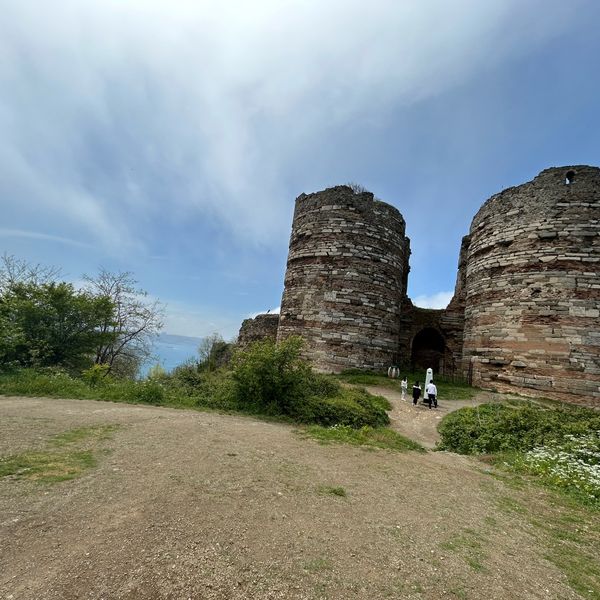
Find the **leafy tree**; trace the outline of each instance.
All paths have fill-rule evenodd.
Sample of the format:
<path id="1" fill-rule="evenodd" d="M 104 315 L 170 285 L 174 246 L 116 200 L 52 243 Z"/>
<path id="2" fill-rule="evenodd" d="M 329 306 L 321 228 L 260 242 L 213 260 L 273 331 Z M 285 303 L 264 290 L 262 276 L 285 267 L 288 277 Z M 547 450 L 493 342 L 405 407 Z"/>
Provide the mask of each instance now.
<path id="1" fill-rule="evenodd" d="M 85 275 L 86 290 L 95 296 L 109 298 L 114 306 L 114 313 L 106 318 L 99 329 L 105 336 L 103 342 L 96 347 L 95 358 L 96 364 L 107 364 L 112 375 L 132 377 L 136 374 L 141 364 L 151 358 L 153 341 L 163 325 L 164 307 L 159 301 L 148 300 L 146 291 L 137 288 L 137 282 L 130 272 L 113 273 L 102 268 L 96 277 Z"/>
<path id="2" fill-rule="evenodd" d="M 60 269 L 50 266 L 45 266 L 38 264 L 32 264 L 26 261 L 4 253 L 0 258 L 0 297 L 4 294 L 12 287 L 21 283 L 38 285 L 55 281 L 60 274 Z"/>
<path id="3" fill-rule="evenodd" d="M 198 370 L 213 371 L 227 364 L 231 358 L 232 352 L 232 344 L 225 342 L 219 333 L 214 333 L 202 340 L 198 348 L 199 359 L 198 366 Z"/>
<path id="4" fill-rule="evenodd" d="M 61 366 L 71 369 L 79 369 L 91 365 L 96 345 L 110 343 L 113 333 L 101 329 L 101 325 L 112 318 L 114 307 L 110 299 L 105 296 L 96 296 L 84 291 L 76 291 L 71 284 L 63 283 L 12 283 L 0 297 L 0 330 L 3 334 L 0 338 L 0 356 L 4 362 L 27 366 Z"/>

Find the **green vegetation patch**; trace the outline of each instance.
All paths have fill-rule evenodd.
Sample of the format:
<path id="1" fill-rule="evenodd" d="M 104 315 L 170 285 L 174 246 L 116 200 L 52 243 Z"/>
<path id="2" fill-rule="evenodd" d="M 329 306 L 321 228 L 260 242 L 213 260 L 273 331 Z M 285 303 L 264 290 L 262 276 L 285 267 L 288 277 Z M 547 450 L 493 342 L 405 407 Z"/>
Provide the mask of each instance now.
<path id="1" fill-rule="evenodd" d="M 112 424 L 110 425 L 91 426 L 78 428 L 66 431 L 51 438 L 50 443 L 55 446 L 65 446 L 92 439 L 93 440 L 106 440 L 111 438 L 113 433 L 121 427 L 117 425 Z"/>
<path id="2" fill-rule="evenodd" d="M 600 431 L 600 413 L 589 409 L 566 406 L 555 408 L 545 408 L 532 403 L 520 403 L 515 405 L 497 404 L 483 404 L 479 406 L 462 408 L 449 414 L 443 419 L 438 427 L 441 437 L 439 449 L 452 451 L 462 454 L 493 454 L 503 452 L 528 451 L 536 447 L 563 440 L 568 435 L 584 435 Z"/>
<path id="3" fill-rule="evenodd" d="M 486 557 L 483 548 L 483 543 L 486 541 L 481 534 L 474 530 L 466 528 L 463 532 L 441 543 L 440 547 L 450 553 L 455 553 L 461 555 L 465 561 L 474 571 L 481 572 L 485 570 L 483 563 Z"/>
<path id="4" fill-rule="evenodd" d="M 425 452 L 425 449 L 419 444 L 390 429 L 381 427 L 374 428 L 367 426 L 357 429 L 348 426 L 338 425 L 330 427 L 326 427 L 315 425 L 300 430 L 300 433 L 313 438 L 324 444 L 335 443 L 349 444 L 355 446 L 360 446 L 380 448 L 401 452 L 410 451 Z"/>
<path id="5" fill-rule="evenodd" d="M 80 475 L 83 471 L 96 466 L 96 460 L 91 451 L 71 451 L 69 452 L 29 452 L 0 459 L 0 477 L 12 476 L 17 479 L 27 479 L 44 483 L 53 483 L 72 479 Z"/>
<path id="6" fill-rule="evenodd" d="M 73 429 L 57 435 L 50 439 L 48 443 L 48 448 L 34 452 L 26 452 L 15 455 L 0 458 L 0 478 L 7 477 L 18 479 L 36 481 L 42 483 L 54 483 L 74 479 L 87 470 L 98 465 L 94 450 L 98 443 L 107 439 L 118 429 L 118 425 L 102 425 Z"/>
<path id="7" fill-rule="evenodd" d="M 318 557 L 310 560 L 304 563 L 303 567 L 305 571 L 312 573 L 316 573 L 327 570 L 331 570 L 333 568 L 333 564 L 331 560 L 327 558 L 322 557 Z"/>
<path id="8" fill-rule="evenodd" d="M 438 427 L 442 439 L 437 448 L 465 454 L 485 454 L 485 460 L 510 471 L 534 476 L 537 482 L 571 496 L 580 503 L 600 508 L 600 413 L 589 409 L 569 406 L 542 406 L 528 402 L 512 402 L 508 404 L 486 404 L 471 408 L 464 408 L 447 415 Z"/>
<path id="9" fill-rule="evenodd" d="M 400 384 L 400 379 L 394 379 L 388 378 L 385 374 L 352 369 L 335 376 L 335 378 L 349 384 L 361 386 L 377 386 L 389 388 L 399 393 L 401 391 Z M 469 385 L 464 381 L 458 379 L 454 380 L 440 375 L 433 377 L 438 390 L 438 398 L 442 401 L 446 400 L 450 401 L 455 400 L 471 400 L 480 390 Z M 424 373 L 410 373 L 408 372 L 401 375 L 406 375 L 408 382 L 408 395 L 410 396 L 413 383 L 418 380 L 423 388 L 424 383 Z"/>
<path id="10" fill-rule="evenodd" d="M 347 492 L 344 487 L 338 486 L 319 486 L 318 490 L 320 494 L 328 495 L 332 495 L 340 497 L 347 497 Z"/>
<path id="11" fill-rule="evenodd" d="M 532 525 L 537 544 L 544 559 L 554 564 L 565 576 L 570 587 L 583 598 L 597 600 L 600 596 L 600 563 L 598 557 L 598 549 L 600 545 L 600 523 L 597 511 L 581 505 L 569 496 L 553 496 L 550 500 L 537 498 L 531 503 L 528 498 L 520 496 L 519 500 L 506 496 L 501 496 L 497 498 L 498 508 L 503 512 L 521 515 Z"/>

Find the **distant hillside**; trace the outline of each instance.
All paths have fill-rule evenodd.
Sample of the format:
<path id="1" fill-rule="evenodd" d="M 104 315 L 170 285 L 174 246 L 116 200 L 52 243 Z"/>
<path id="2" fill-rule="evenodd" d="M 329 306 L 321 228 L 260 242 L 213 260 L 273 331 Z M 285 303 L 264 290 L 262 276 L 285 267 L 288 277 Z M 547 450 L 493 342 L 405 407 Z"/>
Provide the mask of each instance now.
<path id="1" fill-rule="evenodd" d="M 153 353 L 158 360 L 152 360 L 142 366 L 141 371 L 142 376 L 146 375 L 150 367 L 158 362 L 165 370 L 169 371 L 181 364 L 192 358 L 198 358 L 197 348 L 204 339 L 199 337 L 184 336 L 166 333 L 161 333 L 154 342 Z"/>
<path id="2" fill-rule="evenodd" d="M 166 333 L 160 333 L 158 337 L 158 342 L 166 344 L 191 345 L 196 347 L 202 342 L 203 338 L 197 337 L 185 336 Z"/>

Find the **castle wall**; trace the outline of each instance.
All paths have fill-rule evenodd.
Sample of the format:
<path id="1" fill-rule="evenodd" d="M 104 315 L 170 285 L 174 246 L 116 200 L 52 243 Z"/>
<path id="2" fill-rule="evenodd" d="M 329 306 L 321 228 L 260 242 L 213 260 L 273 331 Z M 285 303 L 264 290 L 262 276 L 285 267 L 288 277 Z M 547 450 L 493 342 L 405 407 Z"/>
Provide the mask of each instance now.
<path id="1" fill-rule="evenodd" d="M 276 340 L 279 320 L 279 314 L 264 313 L 258 315 L 254 318 L 244 320 L 240 328 L 238 335 L 237 343 L 240 348 L 244 348 L 256 341 L 267 339 Z"/>
<path id="2" fill-rule="evenodd" d="M 397 209 L 373 198 L 371 193 L 355 193 L 349 186 L 339 186 L 309 195 L 302 194 L 296 201 L 277 339 L 299 334 L 306 340 L 306 355 L 318 370 L 336 372 L 349 368 L 383 369 L 398 359 L 400 302 L 405 296 L 408 271 L 409 241 L 405 236 L 405 222 Z"/>
<path id="3" fill-rule="evenodd" d="M 546 169 L 529 183 L 508 189 L 488 200 L 473 219 L 467 253 L 464 288 L 465 322 L 463 361 L 464 374 L 476 385 L 504 390 L 527 391 L 539 395 L 600 405 L 600 168 L 580 166 Z"/>
<path id="4" fill-rule="evenodd" d="M 462 358 L 462 338 L 464 322 L 464 313 L 460 310 L 427 309 L 414 306 L 408 298 L 403 303 L 400 321 L 399 352 L 399 364 L 406 369 L 433 368 L 436 374 L 441 374 L 447 376 L 460 375 Z M 439 356 L 433 356 L 429 364 L 418 364 L 419 360 L 415 361 L 414 346 L 415 338 L 427 330 L 432 330 L 436 332 L 443 342 L 443 348 Z M 435 355 L 439 352 L 431 352 Z"/>

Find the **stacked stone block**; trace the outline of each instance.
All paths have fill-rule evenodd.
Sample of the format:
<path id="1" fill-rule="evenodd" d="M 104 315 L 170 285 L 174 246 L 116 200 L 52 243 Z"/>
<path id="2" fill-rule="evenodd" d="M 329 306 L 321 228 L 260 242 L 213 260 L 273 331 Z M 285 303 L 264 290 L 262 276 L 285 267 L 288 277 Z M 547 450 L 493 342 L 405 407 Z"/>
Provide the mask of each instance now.
<path id="1" fill-rule="evenodd" d="M 398 359 L 400 301 L 405 297 L 408 271 L 409 241 L 405 234 L 405 221 L 397 209 L 374 198 L 370 192 L 356 193 L 348 186 L 339 186 L 312 194 L 299 196 L 296 201 L 277 339 L 299 334 L 305 339 L 307 355 L 316 368 L 323 371 L 336 372 L 349 368 L 384 369 Z"/>
<path id="2" fill-rule="evenodd" d="M 546 169 L 530 182 L 495 195 L 484 204 L 473 220 L 467 243 L 466 274 L 464 285 L 465 324 L 463 354 L 463 370 L 474 384 L 593 404 L 600 404 L 600 169 L 585 166 Z"/>
<path id="3" fill-rule="evenodd" d="M 254 318 L 245 319 L 242 324 L 238 334 L 237 344 L 241 348 L 245 348 L 253 342 L 265 339 L 269 339 L 276 340 L 279 318 L 278 314 L 264 313 L 258 315 Z"/>

